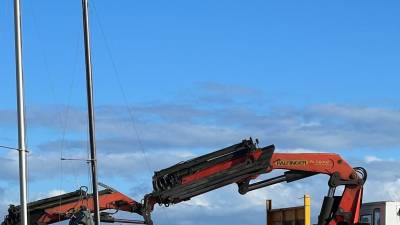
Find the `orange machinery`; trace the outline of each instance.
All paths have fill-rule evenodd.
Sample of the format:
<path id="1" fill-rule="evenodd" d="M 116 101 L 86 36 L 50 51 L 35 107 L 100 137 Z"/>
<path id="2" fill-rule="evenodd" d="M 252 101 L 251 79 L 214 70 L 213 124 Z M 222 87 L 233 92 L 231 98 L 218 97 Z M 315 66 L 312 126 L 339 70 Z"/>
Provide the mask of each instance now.
<path id="1" fill-rule="evenodd" d="M 86 214 L 84 213 L 93 211 L 93 199 L 91 195 L 87 193 L 87 188 L 82 186 L 79 190 L 53 197 L 47 198 L 28 203 L 28 219 L 31 225 L 40 225 L 51 224 L 66 220 L 70 220 L 70 224 L 82 224 L 80 221 L 91 218 L 84 218 Z M 104 184 L 98 184 L 106 188 L 99 192 L 99 202 L 101 211 L 112 209 L 136 213 L 141 214 L 141 204 L 118 191 Z M 8 213 L 1 224 L 2 225 L 20 225 L 20 206 L 9 205 Z M 144 224 L 144 221 L 130 220 L 119 220 L 112 217 L 107 212 L 102 212 L 101 217 L 101 222 L 120 222 L 129 223 Z"/>
<path id="2" fill-rule="evenodd" d="M 360 167 L 353 168 L 337 154 L 323 153 L 274 153 L 274 145 L 267 146 L 262 148 L 258 148 L 258 139 L 255 143 L 250 139 L 215 152 L 184 162 L 179 163 L 166 169 L 156 172 L 153 178 L 153 192 L 145 196 L 143 211 L 146 223 L 151 224 L 150 214 L 155 204 L 163 204 L 167 206 L 188 200 L 193 197 L 229 184 L 236 183 L 240 194 L 245 194 L 250 191 L 283 182 L 292 182 L 318 174 L 325 174 L 331 177 L 328 182 L 329 190 L 324 199 L 319 217 L 318 225 L 354 225 L 359 223 L 360 206 L 362 201 L 363 187 L 367 177 L 366 170 Z M 283 175 L 256 182 L 251 182 L 261 175 L 274 170 L 286 170 Z M 344 192 L 335 197 L 335 191 L 338 186 L 344 186 Z"/>

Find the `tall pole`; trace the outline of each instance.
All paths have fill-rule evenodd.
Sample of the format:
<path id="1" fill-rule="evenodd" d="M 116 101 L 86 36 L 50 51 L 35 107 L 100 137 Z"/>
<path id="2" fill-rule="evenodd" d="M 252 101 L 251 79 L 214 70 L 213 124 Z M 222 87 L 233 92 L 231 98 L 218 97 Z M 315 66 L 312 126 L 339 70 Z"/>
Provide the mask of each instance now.
<path id="1" fill-rule="evenodd" d="M 14 0 L 14 15 L 15 37 L 15 50 L 16 70 L 17 102 L 18 124 L 18 138 L 19 160 L 19 167 L 20 189 L 20 219 L 21 225 L 28 225 L 27 196 L 27 161 L 26 157 L 27 153 L 26 149 L 25 126 L 25 122 L 24 95 L 24 83 L 23 78 L 22 55 L 22 48 L 21 25 L 21 19 L 20 0 Z"/>
<path id="2" fill-rule="evenodd" d="M 92 71 L 91 57 L 90 40 L 89 18 L 88 11 L 88 0 L 82 0 L 83 16 L 84 41 L 85 53 L 86 76 L 87 96 L 88 121 L 89 125 L 90 152 L 91 158 L 90 160 L 91 164 L 92 184 L 93 194 L 94 218 L 95 225 L 100 225 L 99 200 L 98 190 L 97 169 L 96 149 L 95 138 L 95 121 L 93 102 L 93 94 Z"/>

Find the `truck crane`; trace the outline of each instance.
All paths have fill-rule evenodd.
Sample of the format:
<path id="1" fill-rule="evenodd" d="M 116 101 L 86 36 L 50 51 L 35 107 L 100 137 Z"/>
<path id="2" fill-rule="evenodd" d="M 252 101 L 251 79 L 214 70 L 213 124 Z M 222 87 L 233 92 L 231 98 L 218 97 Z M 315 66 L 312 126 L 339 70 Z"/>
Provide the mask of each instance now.
<path id="1" fill-rule="evenodd" d="M 113 218 L 111 214 L 102 214 L 103 222 L 121 222 L 153 225 L 151 214 L 156 204 L 167 206 L 189 200 L 194 197 L 230 184 L 237 184 L 239 193 L 243 195 L 251 191 L 284 182 L 292 182 L 319 174 L 329 175 L 328 192 L 324 198 L 318 220 L 318 225 L 359 225 L 360 210 L 363 192 L 363 186 L 367 178 L 367 171 L 361 167 L 351 167 L 340 155 L 329 153 L 274 153 L 275 145 L 270 145 L 262 148 L 258 147 L 258 140 L 254 141 L 250 138 L 239 143 L 222 149 L 187 161 L 181 162 L 168 168 L 155 172 L 152 179 L 153 191 L 145 196 L 141 203 L 135 201 L 125 196 L 118 196 L 123 200 L 117 205 L 115 201 L 102 209 L 111 208 L 136 213 L 143 216 L 144 221 L 130 220 L 121 220 Z M 81 224 L 83 220 L 90 222 L 88 210 L 78 210 L 76 201 L 76 205 L 73 211 L 80 216 L 63 218 L 70 219 L 70 225 Z M 282 175 L 262 180 L 257 180 L 260 175 L 269 173 L 275 170 L 285 170 Z M 339 195 L 334 195 L 338 186 L 344 186 L 343 192 Z M 4 225 L 18 225 L 15 223 L 8 223 Z M 100 203 L 102 198 L 100 194 Z"/>

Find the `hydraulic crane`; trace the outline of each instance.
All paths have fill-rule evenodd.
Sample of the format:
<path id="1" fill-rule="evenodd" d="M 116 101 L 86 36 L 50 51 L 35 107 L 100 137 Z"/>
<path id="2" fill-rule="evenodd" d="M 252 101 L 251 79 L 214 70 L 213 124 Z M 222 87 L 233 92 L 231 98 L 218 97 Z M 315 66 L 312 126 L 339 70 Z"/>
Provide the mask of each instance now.
<path id="1" fill-rule="evenodd" d="M 223 149 L 186 161 L 156 172 L 153 177 L 153 191 L 145 196 L 142 203 L 137 202 L 122 194 L 110 188 L 106 189 L 112 198 L 103 198 L 104 191 L 100 193 L 100 200 L 101 210 L 112 209 L 136 213 L 144 217 L 144 221 L 114 219 L 112 215 L 103 213 L 101 217 L 103 222 L 121 222 L 153 225 L 151 214 L 156 204 L 167 206 L 189 200 L 194 197 L 230 184 L 237 184 L 239 193 L 244 195 L 248 192 L 282 182 L 292 182 L 319 174 L 325 174 L 329 176 L 328 187 L 328 193 L 324 198 L 318 220 L 318 225 L 358 225 L 363 192 L 363 186 L 367 178 L 366 170 L 360 167 L 353 168 L 337 154 L 325 153 L 274 153 L 274 145 L 258 148 L 258 140 L 249 139 Z M 48 207 L 45 205 L 41 207 L 37 222 L 48 224 L 62 220 L 70 219 L 70 225 L 79 224 L 85 221 L 91 222 L 90 213 L 93 209 L 88 200 L 84 203 L 90 207 L 86 209 L 80 209 L 82 205 L 79 199 L 71 199 L 60 207 L 53 204 Z M 282 175 L 264 180 L 254 182 L 260 175 L 268 173 L 274 170 L 285 170 Z M 2 225 L 19 225 L 10 219 L 16 216 L 11 213 Z M 335 195 L 336 187 L 344 186 L 343 192 L 339 195 Z M 45 220 L 39 218 L 56 218 Z"/>
<path id="2" fill-rule="evenodd" d="M 51 224 L 63 221 L 68 220 L 70 225 L 79 225 L 77 224 L 89 225 L 93 225 L 93 219 L 90 213 L 94 211 L 93 202 L 93 196 L 87 193 L 87 187 L 81 187 L 80 189 L 72 192 L 28 203 L 28 215 L 29 225 L 40 225 Z M 110 213 L 104 212 L 104 210 L 112 209 L 117 210 L 141 214 L 141 204 L 118 191 L 106 185 L 99 183 L 99 185 L 104 187 L 105 189 L 99 192 L 99 197 L 100 209 L 102 212 L 100 216 L 101 221 L 110 223 L 115 222 L 139 224 L 144 224 L 144 221 L 130 220 L 123 220 L 113 218 Z M 20 206 L 9 205 L 8 215 L 6 215 L 1 225 L 20 225 Z"/>
<path id="3" fill-rule="evenodd" d="M 367 177 L 366 170 L 360 167 L 353 168 L 337 154 L 323 153 L 274 153 L 274 145 L 258 148 L 258 139 L 255 143 L 250 139 L 212 153 L 207 154 L 156 172 L 153 177 L 153 192 L 145 196 L 142 213 L 147 224 L 152 224 L 151 213 L 155 204 L 162 204 L 167 206 L 189 200 L 191 198 L 227 185 L 237 183 L 239 194 L 245 194 L 250 191 L 283 182 L 292 182 L 318 174 L 325 174 L 331 176 L 328 183 L 329 189 L 324 199 L 318 220 L 318 225 L 355 225 L 359 223 L 360 206 L 362 201 L 363 187 Z M 286 170 L 283 175 L 252 183 L 259 175 L 267 173 L 278 169 Z M 335 191 L 338 186 L 345 186 L 342 195 L 335 196 Z"/>

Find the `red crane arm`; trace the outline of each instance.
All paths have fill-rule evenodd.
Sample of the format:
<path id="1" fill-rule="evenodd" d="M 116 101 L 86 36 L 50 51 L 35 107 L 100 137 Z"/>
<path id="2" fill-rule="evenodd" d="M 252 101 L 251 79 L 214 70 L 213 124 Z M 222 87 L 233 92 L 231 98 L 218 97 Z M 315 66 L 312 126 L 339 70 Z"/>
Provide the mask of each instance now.
<path id="1" fill-rule="evenodd" d="M 152 224 L 150 215 L 155 203 L 167 205 L 174 204 L 188 200 L 193 197 L 229 184 L 237 183 L 241 194 L 281 182 L 291 182 L 318 174 L 325 174 L 331 176 L 328 183 L 329 189 L 322 205 L 318 225 L 353 225 L 359 223 L 359 211 L 361 203 L 363 185 L 366 179 L 366 171 L 362 168 L 353 168 L 337 154 L 321 153 L 274 153 L 274 146 L 272 145 L 259 149 L 252 140 L 245 140 L 240 143 L 175 165 L 155 173 L 153 177 L 153 192 L 145 196 L 143 211 L 143 215 L 148 224 Z M 283 175 L 253 183 L 249 183 L 260 175 L 278 169 L 286 170 Z M 341 196 L 335 196 L 335 189 L 339 186 L 346 186 Z"/>
<path id="2" fill-rule="evenodd" d="M 338 173 L 341 179 L 346 180 L 350 179 L 354 179 L 357 175 L 353 168 L 342 158 L 338 154 L 324 153 L 274 153 L 272 156 L 270 166 L 270 170 L 276 169 L 295 170 L 311 172 L 315 172 L 330 175 L 336 173 Z"/>
<path id="3" fill-rule="evenodd" d="M 90 195 L 90 197 L 76 201 L 67 203 L 52 207 L 44 209 L 42 214 L 37 222 L 41 223 L 50 224 L 64 220 L 69 219 L 72 212 L 76 212 L 80 210 L 82 206 L 86 207 L 90 211 L 94 211 L 93 203 L 93 199 Z M 140 204 L 127 196 L 119 192 L 112 192 L 110 193 L 99 193 L 99 206 L 101 211 L 112 209 L 130 212 L 137 212 L 138 208 Z"/>
<path id="4" fill-rule="evenodd" d="M 79 190 L 53 197 L 47 198 L 32 202 L 28 204 L 29 217 L 30 225 L 43 224 L 50 224 L 70 219 L 73 215 L 83 209 L 85 209 L 92 212 L 94 209 L 92 196 L 87 194 L 87 192 L 81 188 Z M 129 197 L 109 187 L 99 192 L 99 202 L 101 211 L 111 209 L 137 213 L 141 214 L 142 205 Z M 8 214 L 0 225 L 20 225 L 20 207 L 11 205 L 8 210 Z M 111 222 L 110 217 L 106 218 L 107 222 Z"/>
<path id="5" fill-rule="evenodd" d="M 281 169 L 297 171 L 301 171 L 319 173 L 330 175 L 331 174 L 338 173 L 341 179 L 347 180 L 356 177 L 356 174 L 353 168 L 343 159 L 338 154 L 322 153 L 273 153 L 269 165 L 263 173 L 268 173 L 275 169 Z M 182 184 L 184 185 L 218 173 L 225 170 L 228 170 L 238 165 L 242 164 L 247 160 L 259 160 L 264 153 L 262 149 L 257 149 L 247 155 L 202 169 L 191 175 L 182 177 Z"/>
<path id="6" fill-rule="evenodd" d="M 345 188 L 340 199 L 337 198 L 336 203 L 334 203 L 334 199 L 333 193 L 328 193 L 330 196 L 326 197 L 324 201 L 325 205 L 330 204 L 328 208 L 332 208 L 335 204 L 339 204 L 335 210 L 337 213 L 334 215 L 326 215 L 325 218 L 320 218 L 320 220 L 326 220 L 330 219 L 329 225 L 344 224 L 342 223 L 353 224 L 359 224 L 360 210 L 362 201 L 363 187 L 364 180 L 360 179 L 357 173 L 358 169 L 354 169 L 343 159 L 338 154 L 320 153 L 273 153 L 271 160 L 271 167 L 267 170 L 271 171 L 275 169 L 282 169 L 294 171 L 302 171 L 313 172 L 330 175 L 331 177 L 329 185 L 330 187 L 330 191 L 334 192 L 335 188 L 340 185 L 345 185 Z M 320 216 L 324 213 L 322 208 Z"/>

